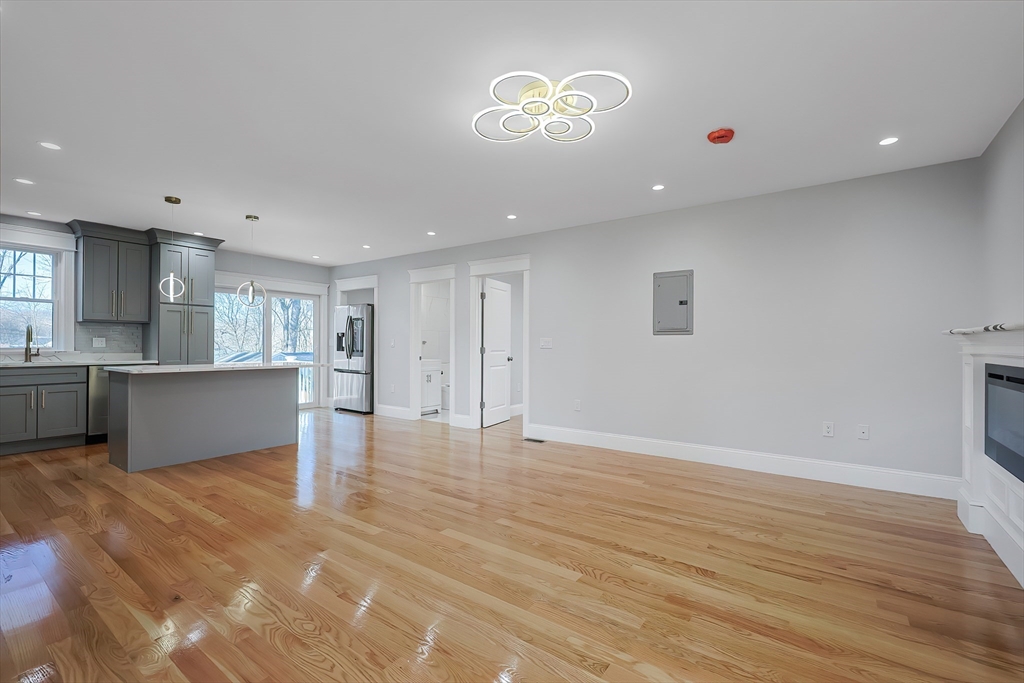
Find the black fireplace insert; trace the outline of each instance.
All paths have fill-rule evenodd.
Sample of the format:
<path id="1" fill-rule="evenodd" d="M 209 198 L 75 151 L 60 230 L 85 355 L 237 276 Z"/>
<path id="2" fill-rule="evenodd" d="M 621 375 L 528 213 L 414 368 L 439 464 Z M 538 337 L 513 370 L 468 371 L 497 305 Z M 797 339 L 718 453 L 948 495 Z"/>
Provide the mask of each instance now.
<path id="1" fill-rule="evenodd" d="M 990 364 L 986 364 L 985 421 L 985 454 L 1018 479 L 1024 482 L 1024 368 Z"/>

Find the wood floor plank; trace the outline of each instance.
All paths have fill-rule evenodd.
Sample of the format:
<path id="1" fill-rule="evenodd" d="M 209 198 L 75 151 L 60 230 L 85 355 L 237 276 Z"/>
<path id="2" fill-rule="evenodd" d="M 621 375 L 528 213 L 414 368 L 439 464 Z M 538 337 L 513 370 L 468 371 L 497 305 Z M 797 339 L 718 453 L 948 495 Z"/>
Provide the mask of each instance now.
<path id="1" fill-rule="evenodd" d="M 0 681 L 149 681 L 263 683 L 278 681 L 573 681 L 625 683 L 644 681 L 1024 681 L 1024 593 L 982 537 L 965 532 L 951 502 L 558 443 L 523 443 L 519 418 L 479 433 L 438 424 L 303 410 L 298 445 L 239 454 L 128 475 L 109 464 L 104 444 L 0 458 Z"/>

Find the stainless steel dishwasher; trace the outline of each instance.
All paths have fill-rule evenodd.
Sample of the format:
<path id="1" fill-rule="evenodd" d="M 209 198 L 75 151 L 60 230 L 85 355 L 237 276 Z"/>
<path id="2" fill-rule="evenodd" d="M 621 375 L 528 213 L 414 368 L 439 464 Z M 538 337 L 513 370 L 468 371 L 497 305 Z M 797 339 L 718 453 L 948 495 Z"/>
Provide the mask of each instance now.
<path id="1" fill-rule="evenodd" d="M 109 373 L 101 366 L 90 366 L 88 373 L 88 400 L 87 433 L 88 437 L 107 435 L 108 428 Z"/>

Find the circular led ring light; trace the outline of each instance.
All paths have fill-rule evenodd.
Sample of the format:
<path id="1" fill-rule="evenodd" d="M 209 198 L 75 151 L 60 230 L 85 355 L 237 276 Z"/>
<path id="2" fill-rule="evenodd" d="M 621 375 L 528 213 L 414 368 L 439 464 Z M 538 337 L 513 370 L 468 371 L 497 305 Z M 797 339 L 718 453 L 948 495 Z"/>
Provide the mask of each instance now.
<path id="1" fill-rule="evenodd" d="M 573 121 L 586 121 L 589 125 L 589 129 L 581 135 L 571 138 L 558 137 L 554 134 L 549 133 L 546 128 L 542 129 L 542 133 L 547 139 L 561 143 L 572 143 L 580 141 L 588 137 L 593 133 L 595 128 L 594 123 L 589 117 L 584 115 L 582 116 L 574 117 Z"/>
<path id="2" fill-rule="evenodd" d="M 249 282 L 243 282 L 236 291 L 236 295 L 239 301 L 244 305 L 251 308 L 261 307 L 267 296 L 265 287 L 251 279 Z M 243 289 L 248 287 L 248 291 L 243 295 Z"/>
<path id="3" fill-rule="evenodd" d="M 544 124 L 544 131 L 552 135 L 565 135 L 571 132 L 573 126 L 571 121 L 563 118 L 554 118 Z M 561 131 L 553 131 L 549 129 L 554 125 L 561 125 L 565 127 L 565 130 Z"/>
<path id="4" fill-rule="evenodd" d="M 483 133 L 478 127 L 478 123 L 480 119 L 489 114 L 500 111 L 505 111 L 511 114 L 521 114 L 518 109 L 507 106 L 498 106 L 483 110 L 474 116 L 471 125 L 474 132 L 481 137 L 487 140 L 497 142 L 509 142 L 521 140 L 528 136 L 531 133 L 523 133 L 518 135 L 518 137 L 508 138 L 500 138 L 492 137 Z"/>
<path id="5" fill-rule="evenodd" d="M 536 117 L 537 116 L 544 116 L 550 114 L 552 111 L 552 102 L 545 98 L 541 98 L 528 98 L 522 101 L 519 105 L 519 109 L 524 115 Z M 543 111 L 534 112 L 528 111 L 528 107 L 537 107 L 539 106 L 543 106 Z"/>
<path id="6" fill-rule="evenodd" d="M 158 286 L 160 293 L 164 296 L 168 298 L 173 302 L 176 297 L 183 297 L 186 289 L 186 285 L 182 279 L 175 277 L 174 273 L 170 272 L 169 277 L 162 279 Z M 180 292 L 175 292 L 175 289 L 178 284 L 181 288 Z M 165 284 L 168 286 L 165 291 Z"/>
<path id="7" fill-rule="evenodd" d="M 606 71 L 582 71 L 567 77 L 560 82 L 559 90 L 572 85 L 573 80 L 587 77 L 604 77 L 613 79 L 621 83 L 625 89 L 626 95 L 622 101 L 608 107 L 601 109 L 595 109 L 592 113 L 604 113 L 619 108 L 629 101 L 632 95 L 632 88 L 630 82 L 623 76 L 617 73 Z"/>
<path id="8" fill-rule="evenodd" d="M 561 93 L 552 100 L 552 108 L 559 116 L 570 117 L 576 117 L 594 113 L 597 106 L 596 99 L 591 95 L 582 91 L 571 90 Z M 577 114 L 571 113 L 558 109 L 558 103 L 567 97 L 573 97 L 586 99 L 591 105 L 585 110 L 581 110 L 577 105 L 562 104 L 563 108 L 581 111 Z"/>
<path id="9" fill-rule="evenodd" d="M 525 136 L 535 131 L 540 125 L 540 120 L 533 116 L 524 113 L 518 110 L 514 110 L 506 114 L 500 119 L 499 124 L 502 129 L 510 133 Z M 527 129 L 511 129 L 506 125 L 506 121 L 515 116 L 523 116 L 529 118 L 533 124 L 531 128 Z"/>
<path id="10" fill-rule="evenodd" d="M 503 82 L 510 79 L 518 77 L 526 77 L 540 81 L 545 84 L 549 95 L 554 91 L 554 87 L 551 81 L 545 76 L 536 72 L 526 71 L 513 71 L 498 77 L 491 82 L 490 90 L 490 94 L 493 99 L 500 104 L 506 105 L 517 106 L 519 103 L 518 99 L 515 101 L 508 101 L 504 100 L 497 95 L 497 87 Z"/>

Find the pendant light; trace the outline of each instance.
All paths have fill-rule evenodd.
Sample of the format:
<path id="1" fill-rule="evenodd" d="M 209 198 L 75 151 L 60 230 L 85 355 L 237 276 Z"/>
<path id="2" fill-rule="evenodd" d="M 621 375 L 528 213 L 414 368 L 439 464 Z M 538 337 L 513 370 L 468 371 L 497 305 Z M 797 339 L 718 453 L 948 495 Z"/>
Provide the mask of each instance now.
<path id="1" fill-rule="evenodd" d="M 174 271 L 171 270 L 168 277 L 161 280 L 158 286 L 161 294 L 166 297 L 173 303 L 176 297 L 184 297 L 186 286 L 183 279 L 176 277 Z M 172 196 L 165 196 L 164 201 L 170 205 L 171 217 L 171 242 L 173 245 L 175 236 L 174 227 L 174 206 L 181 203 L 180 198 Z"/>
<path id="2" fill-rule="evenodd" d="M 256 215 L 246 215 L 246 220 L 250 221 L 251 229 L 250 262 L 250 280 L 241 284 L 236 293 L 238 299 L 245 306 L 253 308 L 257 308 L 262 306 L 266 298 L 266 292 L 265 288 L 254 280 L 253 271 L 254 229 L 254 225 L 260 218 Z"/>

